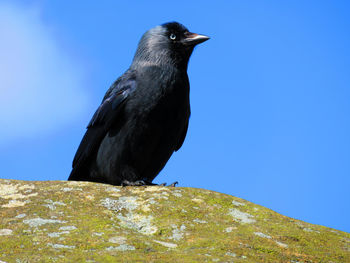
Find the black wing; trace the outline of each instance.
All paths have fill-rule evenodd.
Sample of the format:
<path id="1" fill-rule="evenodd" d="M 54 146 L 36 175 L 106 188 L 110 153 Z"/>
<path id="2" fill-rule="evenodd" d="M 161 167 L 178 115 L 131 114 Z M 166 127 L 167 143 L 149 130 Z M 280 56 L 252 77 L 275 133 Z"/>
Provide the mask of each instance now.
<path id="1" fill-rule="evenodd" d="M 134 79 L 124 80 L 119 79 L 107 92 L 101 104 L 93 116 L 87 127 L 87 130 L 78 148 L 73 161 L 72 168 L 73 168 L 68 180 L 89 180 L 87 171 L 88 165 L 97 152 L 98 149 L 103 139 L 113 124 L 117 119 L 127 99 L 136 87 L 136 82 Z"/>

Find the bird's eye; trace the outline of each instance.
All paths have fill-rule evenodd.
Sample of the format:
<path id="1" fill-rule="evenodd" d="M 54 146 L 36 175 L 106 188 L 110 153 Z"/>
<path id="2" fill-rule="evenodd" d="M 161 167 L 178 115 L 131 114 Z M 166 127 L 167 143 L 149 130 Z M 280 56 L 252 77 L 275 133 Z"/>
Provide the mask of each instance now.
<path id="1" fill-rule="evenodd" d="M 172 33 L 169 38 L 172 40 L 175 40 L 176 39 L 176 35 Z"/>

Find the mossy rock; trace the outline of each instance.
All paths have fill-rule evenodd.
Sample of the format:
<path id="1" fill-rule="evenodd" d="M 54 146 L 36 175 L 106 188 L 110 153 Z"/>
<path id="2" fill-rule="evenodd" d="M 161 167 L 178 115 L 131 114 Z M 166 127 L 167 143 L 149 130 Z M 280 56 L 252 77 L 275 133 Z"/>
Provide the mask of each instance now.
<path id="1" fill-rule="evenodd" d="M 152 262 L 302 262 L 350 262 L 350 234 L 322 226 L 307 223 L 284 216 L 266 208 L 232 196 L 202 189 L 152 186 L 148 187 L 117 187 L 109 185 L 85 182 L 0 180 L 0 262 Z"/>

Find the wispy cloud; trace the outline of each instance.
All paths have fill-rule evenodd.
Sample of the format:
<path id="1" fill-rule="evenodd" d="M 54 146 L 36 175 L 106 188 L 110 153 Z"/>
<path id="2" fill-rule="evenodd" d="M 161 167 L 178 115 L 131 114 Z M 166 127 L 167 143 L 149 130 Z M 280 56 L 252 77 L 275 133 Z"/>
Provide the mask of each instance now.
<path id="1" fill-rule="evenodd" d="M 0 49 L 0 145 L 18 138 L 27 138 L 44 134 L 53 130 L 76 119 L 83 111 L 87 103 L 87 95 L 83 89 L 83 76 L 81 66 L 58 45 L 50 29 L 41 19 L 39 9 L 0 3 L 0 32 L 1 36 Z"/>

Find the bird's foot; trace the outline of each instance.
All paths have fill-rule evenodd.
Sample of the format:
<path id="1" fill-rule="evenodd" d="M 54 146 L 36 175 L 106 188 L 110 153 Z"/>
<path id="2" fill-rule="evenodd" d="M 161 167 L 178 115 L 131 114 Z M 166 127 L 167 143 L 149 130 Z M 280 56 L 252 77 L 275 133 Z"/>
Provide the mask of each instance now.
<path id="1" fill-rule="evenodd" d="M 178 183 L 178 181 L 177 181 L 173 182 L 173 183 L 168 186 L 170 187 L 176 187 L 176 186 Z"/>
<path id="2" fill-rule="evenodd" d="M 157 184 L 155 184 L 147 180 L 143 179 L 143 180 L 132 181 L 124 180 L 121 184 L 121 186 L 157 186 Z M 175 187 L 178 183 L 177 181 L 169 185 L 168 187 Z M 158 186 L 166 186 L 166 183 L 161 183 L 163 184 L 159 184 Z"/>
<path id="3" fill-rule="evenodd" d="M 177 187 L 175 186 L 179 183 L 176 181 L 171 184 L 167 186 L 170 187 Z M 159 184 L 159 186 L 166 186 L 168 185 L 166 183 L 161 183 L 163 184 Z"/>
<path id="4" fill-rule="evenodd" d="M 132 181 L 125 180 L 120 184 L 123 186 L 141 186 L 152 185 L 156 185 L 151 182 L 146 180 L 142 180 Z"/>

